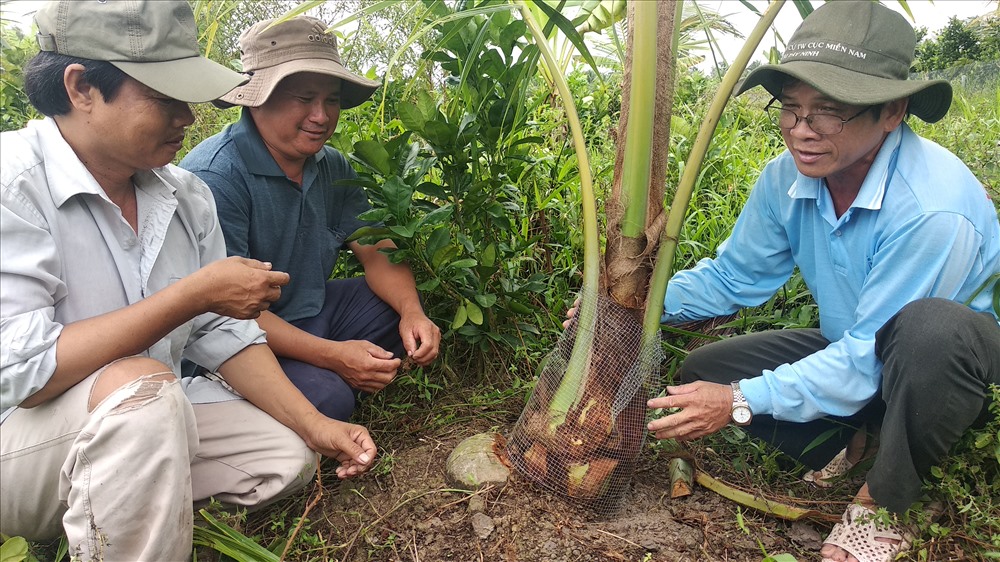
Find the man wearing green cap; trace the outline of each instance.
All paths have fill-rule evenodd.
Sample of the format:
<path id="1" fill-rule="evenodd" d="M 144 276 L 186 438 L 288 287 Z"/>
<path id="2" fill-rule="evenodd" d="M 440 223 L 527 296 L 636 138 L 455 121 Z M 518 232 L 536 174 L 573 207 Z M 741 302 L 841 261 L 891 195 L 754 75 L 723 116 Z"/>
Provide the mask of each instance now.
<path id="1" fill-rule="evenodd" d="M 807 17 L 790 40 L 779 64 L 759 67 L 746 78 L 737 93 L 762 85 L 774 98 L 765 109 L 782 134 L 788 150 L 765 167 L 731 234 L 714 257 L 676 275 L 670 282 L 664 304 L 665 323 L 722 316 L 765 302 L 798 268 L 819 306 L 820 329 L 771 331 L 730 338 L 700 348 L 687 358 L 680 373 L 685 384 L 669 387 L 667 396 L 649 401 L 650 408 L 676 408 L 680 411 L 648 424 L 658 438 L 692 439 L 712 433 L 729 423 L 745 426 L 751 434 L 769 441 L 812 469 L 806 477 L 818 484 L 858 462 L 865 447 L 866 431 L 881 426 L 881 443 L 863 487 L 822 548 L 823 560 L 889 561 L 908 545 L 904 529 L 879 525 L 865 515 L 878 506 L 900 514 L 919 500 L 922 480 L 969 426 L 986 419 L 990 384 L 1000 384 L 1000 335 L 990 278 L 1000 270 L 1000 230 L 995 209 L 983 187 L 954 155 L 913 133 L 904 120 L 909 113 L 931 123 L 945 116 L 952 96 L 947 82 L 907 80 L 915 45 L 914 31 L 902 16 L 877 3 L 837 1 L 824 4 Z"/>
<path id="2" fill-rule="evenodd" d="M 395 248 L 390 239 L 368 245 L 345 240 L 359 228 L 373 224 L 357 217 L 371 208 L 363 188 L 345 183 L 357 177 L 344 155 L 325 144 L 335 131 L 341 110 L 359 106 L 373 94 L 379 83 L 354 75 L 341 64 L 335 37 L 327 32 L 325 22 L 303 15 L 275 25 L 272 19 L 252 25 L 240 37 L 243 69 L 251 76 L 249 82 L 222 97 L 222 103 L 244 107 L 240 120 L 195 147 L 180 164 L 210 185 L 216 200 L 229 254 L 270 262 L 292 277 L 278 301 L 258 319 L 287 376 L 323 414 L 346 421 L 354 411 L 356 394 L 377 392 L 392 381 L 405 357 L 422 366 L 431 363 L 438 354 L 440 331 L 424 313 L 412 274 L 406 264 L 393 264 L 381 250 Z M 329 280 L 341 250 L 350 249 L 364 268 L 365 277 Z"/>
<path id="3" fill-rule="evenodd" d="M 73 1 L 50 2 L 36 13 L 40 53 L 27 64 L 24 86 L 31 102 L 46 118 L 2 135 L 0 281 L 0 483 L 0 533 L 47 540 L 65 533 L 74 560 L 190 560 L 194 503 L 215 498 L 227 504 L 251 507 L 266 504 L 306 485 L 316 468 L 316 451 L 342 461 L 336 473 L 345 478 L 366 470 L 376 450 L 365 428 L 323 417 L 285 377 L 254 319 L 277 299 L 289 276 L 260 261 L 226 256 L 210 190 L 192 174 L 171 165 L 193 116 L 187 103 L 214 100 L 242 82 L 243 77 L 200 56 L 191 9 L 186 1 Z M 182 356 L 211 367 L 220 377 L 178 380 Z"/>

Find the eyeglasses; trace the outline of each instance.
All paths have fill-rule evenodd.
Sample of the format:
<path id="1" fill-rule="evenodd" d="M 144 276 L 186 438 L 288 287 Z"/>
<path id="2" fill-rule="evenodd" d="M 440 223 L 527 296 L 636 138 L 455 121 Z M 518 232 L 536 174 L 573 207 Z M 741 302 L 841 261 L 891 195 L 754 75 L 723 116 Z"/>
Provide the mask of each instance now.
<path id="1" fill-rule="evenodd" d="M 823 135 L 832 135 L 841 133 L 846 123 L 857 118 L 872 109 L 873 105 L 867 106 L 850 118 L 845 119 L 833 114 L 816 113 L 800 117 L 792 111 L 779 106 L 771 105 L 777 102 L 777 98 L 772 98 L 765 108 L 772 123 L 784 130 L 790 130 L 796 127 L 800 121 L 804 120 L 815 133 Z"/>

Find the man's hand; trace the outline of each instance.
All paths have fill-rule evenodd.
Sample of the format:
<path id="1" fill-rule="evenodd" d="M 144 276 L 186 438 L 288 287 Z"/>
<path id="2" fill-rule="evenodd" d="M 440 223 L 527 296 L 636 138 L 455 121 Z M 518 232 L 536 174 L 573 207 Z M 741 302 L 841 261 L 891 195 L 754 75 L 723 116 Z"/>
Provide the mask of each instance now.
<path id="1" fill-rule="evenodd" d="M 567 329 L 572 321 L 576 316 L 581 302 L 579 296 L 574 302 L 572 306 L 567 310 L 566 315 L 566 319 L 562 323 L 563 328 Z"/>
<path id="2" fill-rule="evenodd" d="M 419 365 L 425 366 L 431 363 L 438 355 L 441 336 L 440 330 L 422 311 L 418 314 L 410 314 L 400 320 L 399 330 L 403 345 L 409 357 Z"/>
<path id="3" fill-rule="evenodd" d="M 647 427 L 659 439 L 675 438 L 684 441 L 702 437 L 714 433 L 729 423 L 731 414 L 733 395 L 731 386 L 701 381 L 687 384 L 667 387 L 668 396 L 651 399 L 646 404 L 651 409 L 680 409 L 678 411 L 650 422 Z"/>
<path id="4" fill-rule="evenodd" d="M 323 366 L 339 374 L 352 388 L 370 393 L 377 392 L 389 384 L 394 378 L 401 363 L 401 359 L 393 357 L 393 353 L 384 349 L 373 343 L 362 340 L 350 340 L 348 341 L 329 341 L 331 353 Z"/>
<path id="5" fill-rule="evenodd" d="M 261 312 L 268 309 L 271 303 L 279 299 L 281 294 L 281 287 L 289 283 L 289 276 L 286 272 L 271 271 L 272 264 L 235 256 L 214 262 L 200 269 L 182 281 L 192 284 L 192 289 L 199 299 L 204 299 L 203 310 L 238 319 L 257 318 Z"/>
<path id="6" fill-rule="evenodd" d="M 341 464 L 336 469 L 337 477 L 343 479 L 352 477 L 367 471 L 371 466 L 376 454 L 376 447 L 366 428 L 362 426 L 322 417 L 309 426 L 307 430 L 306 441 L 310 448 L 325 456 L 338 460 Z"/>

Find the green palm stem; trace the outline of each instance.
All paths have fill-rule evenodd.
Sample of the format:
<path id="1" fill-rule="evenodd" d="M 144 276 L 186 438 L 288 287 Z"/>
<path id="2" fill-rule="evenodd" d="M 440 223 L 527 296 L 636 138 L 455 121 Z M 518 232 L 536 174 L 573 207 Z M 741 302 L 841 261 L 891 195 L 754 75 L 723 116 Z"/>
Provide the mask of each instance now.
<path id="1" fill-rule="evenodd" d="M 629 97 L 629 114 L 626 126 L 622 175 L 623 215 L 620 226 L 623 237 L 632 238 L 644 236 L 648 206 L 648 195 L 653 142 L 653 125 L 655 118 L 655 108 L 658 12 L 659 2 L 638 2 L 635 7 L 635 15 L 633 25 L 633 42 L 632 75 Z"/>
<path id="2" fill-rule="evenodd" d="M 517 3 L 550 72 L 563 104 L 572 137 L 580 174 L 584 229 L 584 255 L 583 284 L 581 290 L 581 304 L 578 310 L 576 338 L 565 375 L 549 406 L 549 429 L 551 433 L 564 422 L 570 408 L 579 398 L 587 372 L 594 334 L 599 276 L 600 253 L 597 208 L 588 156 L 583 133 L 572 95 L 538 22 L 532 13 L 529 5 L 523 0 Z"/>
<path id="3" fill-rule="evenodd" d="M 653 271 L 643 324 L 644 344 L 655 345 L 659 340 L 660 321 L 662 316 L 664 299 L 668 281 L 673 272 L 674 255 L 685 216 L 699 172 L 710 142 L 724 109 L 751 57 L 764 35 L 775 19 L 785 0 L 773 0 L 748 37 L 746 42 L 725 75 L 697 135 L 672 202 L 656 258 L 656 264 Z M 650 361 L 658 354 L 642 354 L 643 360 Z"/>

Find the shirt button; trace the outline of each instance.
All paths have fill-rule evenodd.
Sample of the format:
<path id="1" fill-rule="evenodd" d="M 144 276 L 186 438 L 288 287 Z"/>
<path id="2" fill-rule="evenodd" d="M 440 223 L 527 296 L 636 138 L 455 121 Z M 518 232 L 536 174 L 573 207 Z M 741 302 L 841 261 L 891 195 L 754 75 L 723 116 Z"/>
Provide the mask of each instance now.
<path id="1" fill-rule="evenodd" d="M 834 231 L 835 236 L 840 237 L 842 234 L 841 230 L 838 230 Z"/>

